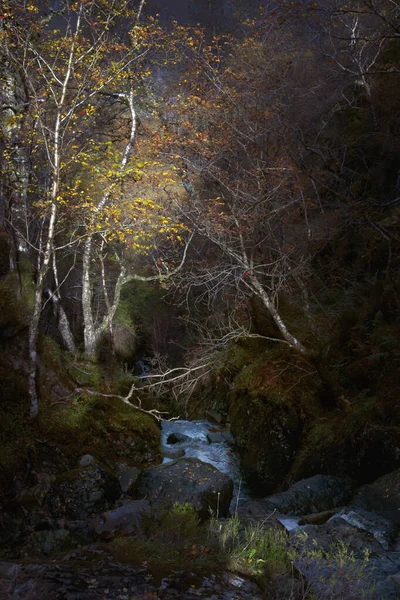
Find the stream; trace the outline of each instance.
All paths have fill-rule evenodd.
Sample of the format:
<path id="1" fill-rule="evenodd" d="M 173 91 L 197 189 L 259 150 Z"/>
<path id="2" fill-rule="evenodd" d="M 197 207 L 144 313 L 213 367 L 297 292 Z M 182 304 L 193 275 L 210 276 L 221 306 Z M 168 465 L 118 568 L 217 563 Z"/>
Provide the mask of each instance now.
<path id="1" fill-rule="evenodd" d="M 207 420 L 196 420 L 192 421 L 182 420 L 174 421 L 163 421 L 162 426 L 162 447 L 165 454 L 172 449 L 182 449 L 185 454 L 181 457 L 195 458 L 212 465 L 220 471 L 230 476 L 233 481 L 234 487 L 230 510 L 231 514 L 235 514 L 237 507 L 255 498 L 248 486 L 240 465 L 240 460 L 234 444 L 233 436 L 222 426 Z M 288 531 L 299 528 L 299 517 L 276 514 L 277 518 Z M 166 442 L 171 434 L 183 435 L 187 438 L 180 442 L 172 444 Z M 219 438 L 218 434 L 222 434 L 223 440 L 210 442 L 208 436 Z M 168 463 L 175 459 L 164 456 L 163 463 Z"/>
<path id="2" fill-rule="evenodd" d="M 240 467 L 239 460 L 232 435 L 219 425 L 205 420 L 188 421 L 184 420 L 164 421 L 162 425 L 162 445 L 164 451 L 178 448 L 184 450 L 184 457 L 195 458 L 212 465 L 220 471 L 230 476 L 234 484 L 234 491 L 230 509 L 233 514 L 237 506 L 249 500 L 251 495 Z M 167 440 L 172 433 L 187 436 L 182 442 L 168 445 Z M 210 443 L 207 435 L 219 434 L 223 434 L 223 440 Z M 165 457 L 163 462 L 168 463 L 174 459 Z"/>

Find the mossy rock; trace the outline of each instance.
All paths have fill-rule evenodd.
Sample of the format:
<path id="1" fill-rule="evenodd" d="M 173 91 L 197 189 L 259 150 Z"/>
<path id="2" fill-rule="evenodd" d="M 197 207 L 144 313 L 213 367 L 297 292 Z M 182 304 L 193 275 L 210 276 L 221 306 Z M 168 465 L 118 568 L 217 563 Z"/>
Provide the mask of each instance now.
<path id="1" fill-rule="evenodd" d="M 50 394 L 46 397 L 42 396 L 37 420 L 31 421 L 28 416 L 29 407 L 25 398 L 9 402 L 0 426 L 0 442 L 2 446 L 2 452 L 0 456 L 0 478 L 3 490 L 9 494 L 14 495 L 12 483 L 16 474 L 26 472 L 27 460 L 35 471 L 56 475 L 61 472 L 75 467 L 79 458 L 85 454 L 90 454 L 115 471 L 119 462 L 141 468 L 161 462 L 161 435 L 158 423 L 150 416 L 139 412 L 129 407 L 117 398 L 98 398 L 88 395 L 77 394 L 65 400 L 58 401 Z"/>
<path id="2" fill-rule="evenodd" d="M 239 390 L 230 394 L 230 411 L 231 429 L 238 447 L 241 459 L 241 465 L 245 472 L 250 484 L 256 492 L 265 495 L 272 493 L 290 469 L 300 440 L 301 428 L 301 421 L 294 407 L 275 398 L 270 398 Z"/>
<path id="3" fill-rule="evenodd" d="M 385 472 L 391 471 L 400 466 L 400 426 L 395 423 L 390 424 L 386 421 L 385 408 L 375 396 L 369 397 L 361 393 L 353 402 L 343 401 L 343 405 L 312 424 L 303 439 L 302 445 L 287 479 L 288 483 L 311 476 L 317 473 L 340 476 L 348 476 L 362 483 L 366 483 L 375 479 Z"/>
<path id="4" fill-rule="evenodd" d="M 82 396 L 77 395 L 71 402 L 64 406 L 43 407 L 39 416 L 40 425 L 48 436 L 57 441 L 59 446 L 71 460 L 77 460 L 79 456 L 89 453 L 106 463 L 110 461 L 127 461 L 131 466 L 144 467 L 161 461 L 161 439 L 160 428 L 153 418 L 134 409 L 129 407 L 117 398 L 101 398 Z"/>
<path id="5" fill-rule="evenodd" d="M 94 514 L 105 510 L 118 499 L 121 493 L 121 489 L 117 478 L 100 463 L 95 461 L 87 466 L 64 473 L 50 487 L 45 500 L 46 506 L 54 517 L 67 518 L 74 520 L 85 519 Z"/>

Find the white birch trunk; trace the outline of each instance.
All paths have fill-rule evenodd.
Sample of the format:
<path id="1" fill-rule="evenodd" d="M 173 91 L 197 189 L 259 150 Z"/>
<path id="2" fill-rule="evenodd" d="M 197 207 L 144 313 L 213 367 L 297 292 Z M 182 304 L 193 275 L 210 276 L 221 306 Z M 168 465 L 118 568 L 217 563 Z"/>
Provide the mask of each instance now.
<path id="1" fill-rule="evenodd" d="M 106 313 L 100 325 L 96 325 L 93 315 L 92 304 L 92 292 L 90 272 L 91 272 L 92 250 L 93 234 L 88 234 L 84 247 L 82 266 L 82 304 L 84 324 L 84 340 L 85 354 L 89 360 L 95 360 L 99 343 L 101 336 L 107 328 L 111 331 L 113 319 L 119 302 L 121 289 L 125 278 L 125 270 L 122 268 L 114 289 L 114 299 L 111 307 L 108 301 L 107 291 L 105 289 L 106 306 Z M 130 135 L 123 154 L 121 160 L 119 171 L 121 175 L 125 170 L 135 141 L 136 133 L 136 112 L 134 107 L 133 90 L 131 89 L 129 93 L 121 93 L 117 95 L 127 102 L 130 111 L 131 121 L 131 126 Z M 109 189 L 103 196 L 96 208 L 90 226 L 96 218 L 96 215 L 105 207 L 111 196 L 112 189 Z M 102 267 L 103 290 L 105 288 L 105 282 L 104 265 Z"/>
<path id="2" fill-rule="evenodd" d="M 62 124 L 62 113 L 65 105 L 69 82 L 73 71 L 73 65 L 75 54 L 75 37 L 80 29 L 81 15 L 78 14 L 77 20 L 69 54 L 67 68 L 61 86 L 59 98 L 56 102 L 56 113 L 53 132 L 50 163 L 52 167 L 52 181 L 50 193 L 50 213 L 43 256 L 42 257 L 42 247 L 39 248 L 37 277 L 35 287 L 34 308 L 29 330 L 29 362 L 28 391 L 31 405 L 30 414 L 32 418 L 37 417 L 39 408 L 37 385 L 37 345 L 39 329 L 39 324 L 42 307 L 45 280 L 49 269 L 53 248 L 58 213 L 57 206 L 57 198 L 59 191 L 59 184 L 63 135 Z M 45 124 L 41 123 L 42 132 Z M 54 99 L 56 92 L 53 90 Z"/>
<path id="3" fill-rule="evenodd" d="M 302 354 L 307 354 L 307 350 L 299 340 L 289 332 L 273 302 L 257 278 L 254 275 L 248 274 L 249 283 L 256 295 L 260 298 L 270 314 L 286 342 Z"/>

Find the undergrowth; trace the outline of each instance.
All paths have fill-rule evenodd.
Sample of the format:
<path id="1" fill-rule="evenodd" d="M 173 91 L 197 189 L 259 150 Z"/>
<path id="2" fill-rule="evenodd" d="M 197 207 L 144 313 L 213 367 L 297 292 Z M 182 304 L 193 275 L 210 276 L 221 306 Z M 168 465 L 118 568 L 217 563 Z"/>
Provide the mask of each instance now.
<path id="1" fill-rule="evenodd" d="M 146 566 L 156 581 L 160 581 L 174 570 L 186 571 L 191 576 L 217 575 L 229 571 L 244 576 L 256 582 L 262 590 L 278 600 L 368 600 L 373 598 L 374 590 L 369 567 L 370 556 L 367 550 L 362 557 L 357 557 L 347 544 L 341 540 L 325 550 L 303 532 L 292 538 L 273 521 L 243 523 L 238 515 L 225 520 L 220 520 L 214 516 L 206 523 L 200 521 L 194 508 L 188 504 L 175 503 L 162 517 L 144 520 L 142 532 L 134 536 L 116 539 L 111 544 L 111 550 L 119 559 L 132 564 Z M 281 590 L 282 580 L 288 583 Z"/>

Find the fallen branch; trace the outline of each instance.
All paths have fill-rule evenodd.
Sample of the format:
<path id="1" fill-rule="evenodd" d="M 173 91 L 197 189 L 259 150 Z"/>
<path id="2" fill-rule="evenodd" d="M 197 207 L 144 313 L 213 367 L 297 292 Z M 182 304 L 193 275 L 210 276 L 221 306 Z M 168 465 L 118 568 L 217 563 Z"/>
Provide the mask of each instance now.
<path id="1" fill-rule="evenodd" d="M 153 417 L 158 421 L 166 420 L 171 421 L 179 419 L 179 417 L 173 417 L 169 419 L 166 419 L 162 416 L 169 414 L 166 412 L 158 411 L 157 409 L 153 409 L 147 410 L 141 407 L 141 399 L 138 399 L 138 405 L 132 403 L 130 400 L 132 398 L 134 391 L 138 390 L 133 383 L 127 396 L 123 396 L 115 394 L 106 394 L 86 388 L 76 388 L 75 393 L 87 393 L 91 395 L 104 397 L 107 398 L 116 398 L 120 400 L 126 404 L 133 409 L 138 411 L 149 415 Z"/>

